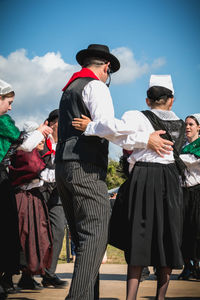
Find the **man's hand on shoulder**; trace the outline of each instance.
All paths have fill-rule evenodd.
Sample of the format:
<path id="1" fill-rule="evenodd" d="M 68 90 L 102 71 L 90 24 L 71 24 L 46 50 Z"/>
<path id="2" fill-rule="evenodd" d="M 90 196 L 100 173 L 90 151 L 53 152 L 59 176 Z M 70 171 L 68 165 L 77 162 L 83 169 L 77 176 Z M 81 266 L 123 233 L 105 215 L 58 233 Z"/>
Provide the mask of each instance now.
<path id="1" fill-rule="evenodd" d="M 165 133 L 165 131 L 161 130 L 157 131 L 156 131 L 151 134 L 148 141 L 147 147 L 153 150 L 162 157 L 164 157 L 164 154 L 170 154 L 170 150 L 171 152 L 173 149 L 173 142 L 170 141 L 162 138 L 161 139 L 160 135 Z"/>

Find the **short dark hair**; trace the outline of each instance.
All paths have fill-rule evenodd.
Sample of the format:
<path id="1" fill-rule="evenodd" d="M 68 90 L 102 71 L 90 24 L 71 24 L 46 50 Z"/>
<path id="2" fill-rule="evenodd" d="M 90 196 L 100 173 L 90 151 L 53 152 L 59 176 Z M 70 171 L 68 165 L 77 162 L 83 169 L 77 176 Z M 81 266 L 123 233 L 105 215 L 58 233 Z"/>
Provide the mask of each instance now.
<path id="1" fill-rule="evenodd" d="M 88 57 L 84 59 L 83 63 L 83 67 L 87 67 L 93 65 L 99 66 L 104 64 L 108 63 L 108 61 L 104 59 L 95 57 Z"/>
<path id="2" fill-rule="evenodd" d="M 56 109 L 50 112 L 48 117 L 47 120 L 48 122 L 52 122 L 58 118 L 59 116 L 59 109 Z"/>

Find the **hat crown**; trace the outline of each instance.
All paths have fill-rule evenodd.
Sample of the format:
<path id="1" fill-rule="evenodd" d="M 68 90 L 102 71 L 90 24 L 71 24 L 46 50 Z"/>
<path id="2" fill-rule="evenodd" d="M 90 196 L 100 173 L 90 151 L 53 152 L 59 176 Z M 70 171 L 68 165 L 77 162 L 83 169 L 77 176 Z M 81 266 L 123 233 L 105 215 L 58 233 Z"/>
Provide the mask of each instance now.
<path id="1" fill-rule="evenodd" d="M 107 60 L 105 61 L 110 62 L 110 68 L 111 72 L 115 72 L 119 70 L 120 66 L 120 62 L 119 61 L 110 51 L 108 46 L 100 44 L 90 44 L 87 49 L 80 50 L 76 55 L 76 59 L 78 63 L 82 66 L 84 65 L 84 62 L 86 58 L 97 58 Z"/>
<path id="2" fill-rule="evenodd" d="M 89 45 L 87 49 L 90 50 L 96 50 L 105 52 L 110 53 L 109 47 L 105 45 L 97 44 L 93 44 Z"/>

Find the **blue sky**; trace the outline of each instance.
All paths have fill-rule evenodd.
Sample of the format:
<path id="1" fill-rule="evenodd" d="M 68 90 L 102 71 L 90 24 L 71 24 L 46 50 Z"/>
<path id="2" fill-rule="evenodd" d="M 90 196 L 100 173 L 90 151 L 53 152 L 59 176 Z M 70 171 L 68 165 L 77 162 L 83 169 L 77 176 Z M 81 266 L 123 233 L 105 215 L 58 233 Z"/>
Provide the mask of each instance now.
<path id="1" fill-rule="evenodd" d="M 112 83 L 110 88 L 115 110 L 116 117 L 120 118 L 125 111 L 134 109 L 141 110 L 146 108 L 145 100 L 150 74 L 171 74 L 173 80 L 175 92 L 175 99 L 174 110 L 182 119 L 189 114 L 200 112 L 199 97 L 200 75 L 200 0 L 126 0 L 122 1 L 106 0 L 98 1 L 40 0 L 0 0 L 0 78 L 11 83 L 16 91 L 15 100 L 11 114 L 19 128 L 26 119 L 42 122 L 49 112 L 58 106 L 61 95 L 61 90 L 73 72 L 80 69 L 75 59 L 75 53 L 93 43 L 107 44 L 112 52 L 118 57 L 121 63 L 121 70 L 112 76 Z M 116 155 L 114 146 L 111 150 L 111 156 Z"/>

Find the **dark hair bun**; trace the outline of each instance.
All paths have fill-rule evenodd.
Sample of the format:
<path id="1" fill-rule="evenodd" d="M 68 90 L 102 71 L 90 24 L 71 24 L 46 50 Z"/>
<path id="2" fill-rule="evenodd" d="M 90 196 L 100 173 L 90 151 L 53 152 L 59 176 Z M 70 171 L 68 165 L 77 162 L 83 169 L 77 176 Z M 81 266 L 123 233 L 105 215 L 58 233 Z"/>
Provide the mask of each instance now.
<path id="1" fill-rule="evenodd" d="M 171 98 L 173 98 L 173 94 L 171 90 L 167 88 L 160 86 L 154 86 L 150 87 L 147 91 L 147 97 L 152 100 L 154 101 L 162 99 Z"/>

